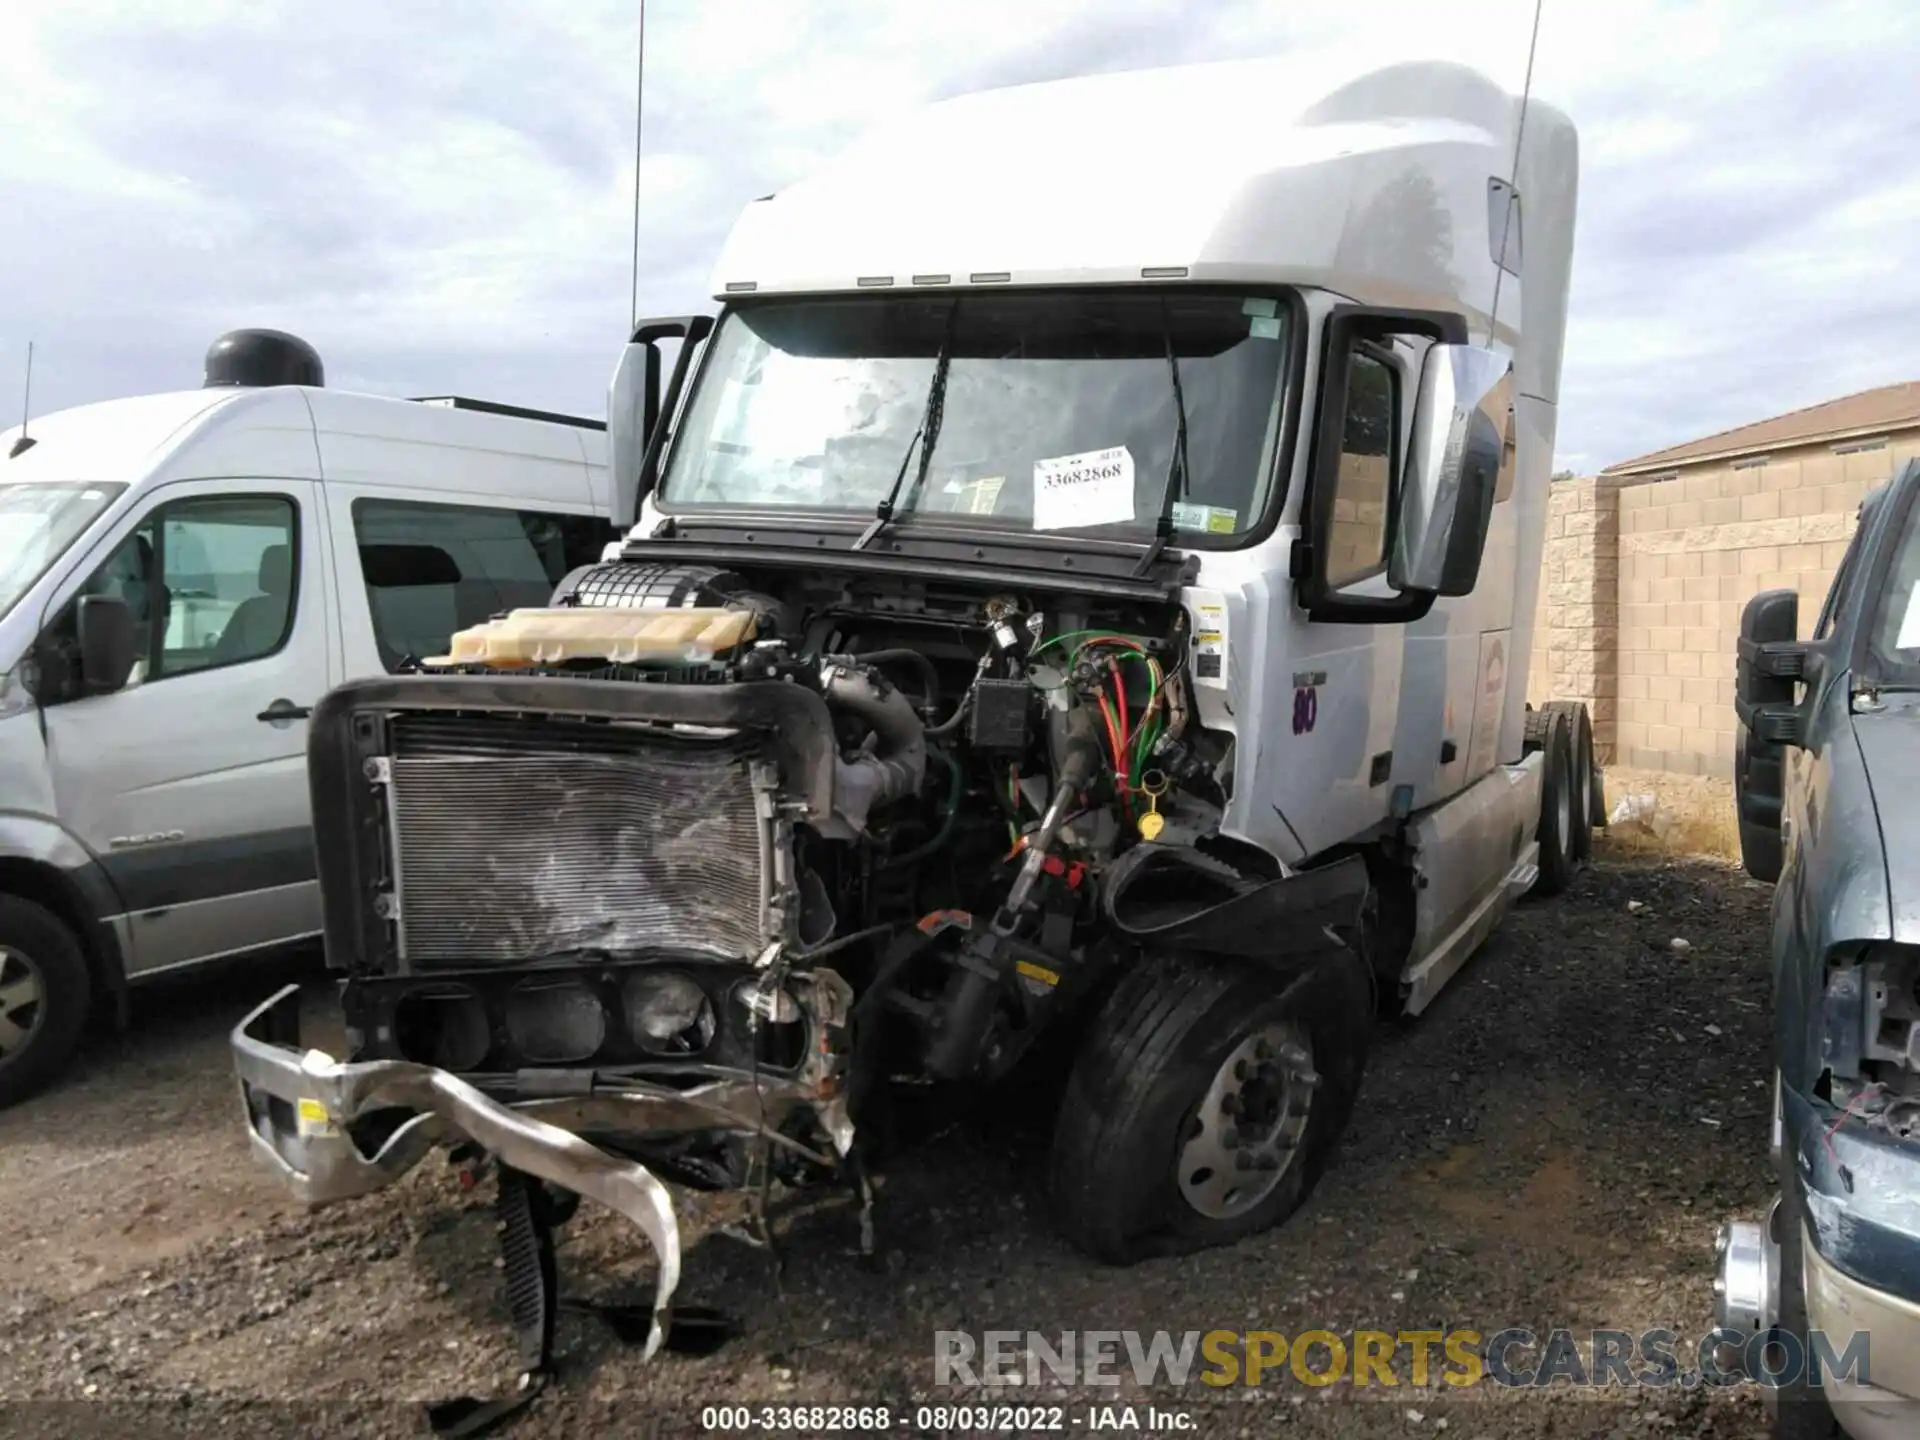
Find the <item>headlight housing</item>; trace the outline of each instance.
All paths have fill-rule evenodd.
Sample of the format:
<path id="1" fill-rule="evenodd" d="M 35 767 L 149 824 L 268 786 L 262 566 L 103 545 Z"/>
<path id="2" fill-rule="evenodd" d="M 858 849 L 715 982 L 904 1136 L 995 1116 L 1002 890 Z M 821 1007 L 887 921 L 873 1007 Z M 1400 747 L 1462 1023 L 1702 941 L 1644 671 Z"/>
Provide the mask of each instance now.
<path id="1" fill-rule="evenodd" d="M 674 972 L 651 971 L 629 978 L 623 987 L 623 1006 L 629 1035 L 640 1048 L 655 1055 L 690 1056 L 701 1054 L 712 1041 L 718 1025 L 715 1009 L 705 990 L 688 976 Z"/>

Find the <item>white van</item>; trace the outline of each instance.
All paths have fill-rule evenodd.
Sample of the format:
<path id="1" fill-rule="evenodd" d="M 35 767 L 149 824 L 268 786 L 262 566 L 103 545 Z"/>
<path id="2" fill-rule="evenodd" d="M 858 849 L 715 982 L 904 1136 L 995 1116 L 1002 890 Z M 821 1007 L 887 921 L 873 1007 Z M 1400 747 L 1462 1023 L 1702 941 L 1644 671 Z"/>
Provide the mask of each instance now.
<path id="1" fill-rule="evenodd" d="M 312 349 L 280 332 L 241 331 L 215 343 L 204 389 L 82 405 L 0 434 L 0 1106 L 31 1093 L 67 1063 L 93 1006 L 108 1000 L 124 1023 L 128 982 L 197 963 L 313 937 L 321 931 L 306 768 L 307 714 L 330 687 L 442 652 L 452 632 L 516 606 L 544 605 L 569 569 L 596 560 L 618 532 L 611 522 L 604 423 L 452 398 L 418 401 L 328 391 Z"/>

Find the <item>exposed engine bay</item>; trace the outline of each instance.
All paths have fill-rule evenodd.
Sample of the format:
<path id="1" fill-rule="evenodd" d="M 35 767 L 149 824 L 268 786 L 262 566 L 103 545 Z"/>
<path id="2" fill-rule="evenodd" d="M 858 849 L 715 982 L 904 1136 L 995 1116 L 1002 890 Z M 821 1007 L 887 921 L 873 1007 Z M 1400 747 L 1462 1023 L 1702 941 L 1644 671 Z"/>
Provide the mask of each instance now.
<path id="1" fill-rule="evenodd" d="M 909 575 L 786 575 L 627 558 L 575 571 L 547 609 L 514 611 L 454 636 L 448 651 L 403 673 L 339 686 L 315 709 L 309 763 L 329 963 L 341 971 L 347 1061 L 298 1049 L 296 993 L 283 991 L 236 1030 L 235 1050 L 257 1151 L 312 1202 L 361 1194 L 390 1182 L 436 1144 L 498 1171 L 509 1284 L 527 1374 L 545 1374 L 554 1311 L 551 1226 L 582 1193 L 632 1218 L 660 1256 L 647 1349 L 701 1328 L 670 1302 L 680 1265 L 677 1224 L 661 1180 L 748 1196 L 753 1243 L 771 1244 L 765 1202 L 775 1182 L 796 1191 L 846 1183 L 859 1200 L 863 1249 L 874 1234 L 866 1139 L 900 1083 L 1003 1081 L 1148 954 L 1273 964 L 1357 947 L 1367 869 L 1358 855 L 1298 873 L 1218 831 L 1234 780 L 1232 739 L 1196 724 L 1180 604 L 1030 596 Z M 1315 1059 L 1308 1030 L 1281 1021 L 1225 1040 L 1220 1078 L 1167 1139 L 1194 1215 L 1230 1229 L 1292 1200 L 1276 1188 L 1306 1130 L 1316 1065 L 1331 1062 L 1350 1098 L 1363 1046 Z M 1248 1015 L 1285 985 L 1242 970 L 1205 977 L 1227 1014 Z M 1089 1121 L 1081 1151 L 1126 1167 Z M 1084 1191 L 1115 1188 L 1082 1166 Z"/>
<path id="2" fill-rule="evenodd" d="M 515 612 L 463 633 L 423 670 L 454 687 L 437 693 L 425 674 L 357 714 L 359 822 L 383 837 L 352 882 L 359 942 L 344 1000 L 357 1055 L 444 1066 L 504 1095 L 744 1074 L 788 1080 L 821 1059 L 822 1037 L 844 1019 L 848 1048 L 829 1056 L 853 1118 L 883 1073 L 986 1082 L 1005 1076 L 1131 941 L 1218 944 L 1250 923 L 1246 899 L 1283 873 L 1277 862 L 1215 833 L 1232 780 L 1232 743 L 1192 723 L 1184 616 L 1176 605 L 1039 608 L 1027 598 L 914 581 L 781 578 L 618 560 L 568 576 L 552 609 Z M 623 1142 L 622 1148 L 688 1184 L 744 1184 L 749 1143 L 723 1135 Z M 832 1123 L 789 1139 L 830 1154 Z M 462 706 L 461 686 L 485 689 L 485 707 Z"/>

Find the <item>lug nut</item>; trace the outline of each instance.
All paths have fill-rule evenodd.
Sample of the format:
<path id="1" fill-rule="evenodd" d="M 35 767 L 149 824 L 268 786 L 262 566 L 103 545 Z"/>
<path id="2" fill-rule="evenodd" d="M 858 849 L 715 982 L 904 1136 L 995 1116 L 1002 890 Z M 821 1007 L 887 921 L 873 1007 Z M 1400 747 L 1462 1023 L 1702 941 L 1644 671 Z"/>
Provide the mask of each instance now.
<path id="1" fill-rule="evenodd" d="M 1254 1048 L 1255 1057 L 1262 1062 L 1270 1059 L 1273 1054 L 1273 1047 L 1265 1038 L 1256 1040 Z"/>
<path id="2" fill-rule="evenodd" d="M 1235 1078 L 1243 1084 L 1253 1078 L 1255 1073 L 1255 1068 L 1247 1060 L 1240 1060 L 1235 1063 L 1234 1072 Z"/>

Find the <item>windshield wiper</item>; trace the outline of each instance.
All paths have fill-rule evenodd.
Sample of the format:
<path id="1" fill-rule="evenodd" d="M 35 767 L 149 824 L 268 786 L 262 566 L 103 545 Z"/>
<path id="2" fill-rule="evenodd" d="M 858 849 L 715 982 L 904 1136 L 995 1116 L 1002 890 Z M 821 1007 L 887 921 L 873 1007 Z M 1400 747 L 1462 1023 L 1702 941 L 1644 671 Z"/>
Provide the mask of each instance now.
<path id="1" fill-rule="evenodd" d="M 916 443 L 920 447 L 919 462 L 912 487 L 905 496 L 909 508 L 926 480 L 942 417 L 951 347 L 958 305 L 957 300 L 950 308 L 935 364 L 926 404 L 920 423 L 904 454 L 894 480 L 876 508 L 874 519 L 851 547 L 854 551 L 864 550 L 893 520 Z"/>
<path id="2" fill-rule="evenodd" d="M 1187 451 L 1187 423 L 1180 372 L 1170 324 L 1165 319 L 1165 307 L 1163 299 L 1163 340 L 1170 375 L 1176 422 L 1175 446 L 1170 460 L 1153 542 L 1136 569 L 1136 577 L 1145 578 L 1167 546 L 1174 533 L 1173 514 L 1177 502 L 1184 499 L 1189 478 Z"/>

